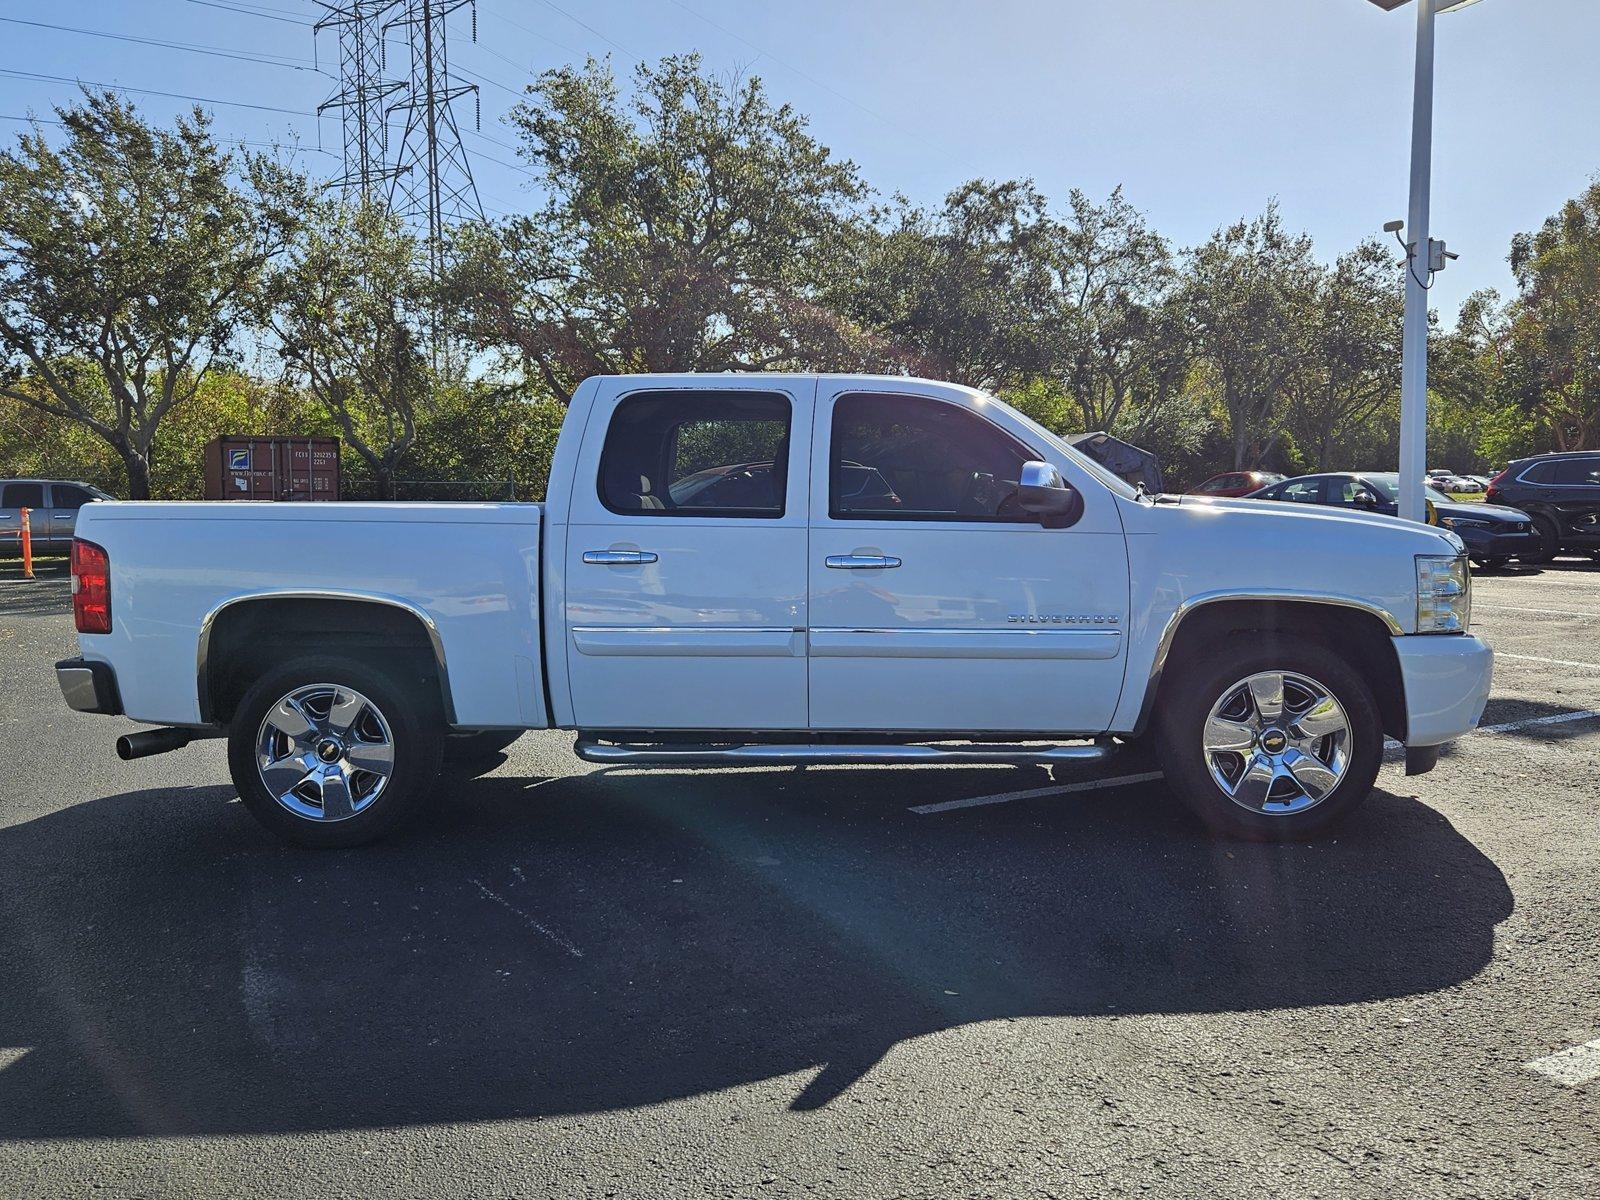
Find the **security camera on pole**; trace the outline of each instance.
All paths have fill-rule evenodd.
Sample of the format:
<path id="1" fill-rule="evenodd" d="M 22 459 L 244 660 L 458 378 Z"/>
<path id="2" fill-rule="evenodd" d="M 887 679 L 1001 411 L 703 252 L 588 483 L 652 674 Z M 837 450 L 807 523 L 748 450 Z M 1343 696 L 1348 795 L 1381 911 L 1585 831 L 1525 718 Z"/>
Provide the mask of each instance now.
<path id="1" fill-rule="evenodd" d="M 1399 468 L 1399 516 L 1416 521 L 1427 521 L 1424 486 L 1426 468 L 1428 291 L 1434 274 L 1455 256 L 1429 236 L 1434 46 L 1434 19 L 1437 14 L 1465 7 L 1478 0 L 1419 0 L 1417 7 L 1417 37 L 1408 221 L 1386 223 L 1385 230 L 1400 235 L 1407 254 L 1405 293 Z M 1375 6 L 1392 11 L 1410 0 L 1370 0 Z"/>

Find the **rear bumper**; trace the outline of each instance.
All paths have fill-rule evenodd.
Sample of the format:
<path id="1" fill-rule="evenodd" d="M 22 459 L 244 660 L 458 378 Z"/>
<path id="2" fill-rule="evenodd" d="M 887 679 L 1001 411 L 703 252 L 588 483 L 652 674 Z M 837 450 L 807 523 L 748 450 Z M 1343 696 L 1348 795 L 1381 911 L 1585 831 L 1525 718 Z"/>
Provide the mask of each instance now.
<path id="1" fill-rule="evenodd" d="M 68 706 L 77 711 L 117 716 L 123 712 L 114 671 L 108 663 L 75 658 L 58 662 L 55 667 L 59 687 Z"/>
<path id="2" fill-rule="evenodd" d="M 1412 635 L 1393 638 L 1404 686 L 1407 717 L 1407 747 L 1437 746 L 1473 730 L 1481 717 L 1490 691 L 1493 668 L 1493 651 L 1475 635 Z"/>

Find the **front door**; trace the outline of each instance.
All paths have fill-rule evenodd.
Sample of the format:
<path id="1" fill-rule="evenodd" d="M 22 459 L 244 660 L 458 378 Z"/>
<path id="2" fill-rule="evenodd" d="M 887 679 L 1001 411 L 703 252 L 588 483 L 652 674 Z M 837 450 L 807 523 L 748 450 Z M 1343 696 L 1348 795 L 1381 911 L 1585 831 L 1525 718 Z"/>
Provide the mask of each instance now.
<path id="1" fill-rule="evenodd" d="M 50 536 L 57 551 L 70 548 L 79 511 L 83 505 L 95 499 L 93 494 L 81 486 L 65 483 L 51 483 L 50 521 Z"/>
<path id="2" fill-rule="evenodd" d="M 595 400 L 578 459 L 563 561 L 566 590 L 566 652 L 575 724 L 584 730 L 797 730 L 806 728 L 806 517 L 813 380 L 774 382 L 756 389 L 746 381 L 708 377 L 692 388 L 630 387 L 626 379 L 604 381 Z"/>
<path id="3" fill-rule="evenodd" d="M 1126 544 L 1113 496 L 1059 448 L 1029 443 L 1026 425 L 975 411 L 971 395 L 862 393 L 824 383 L 818 393 L 813 438 L 810 568 L 810 713 L 816 728 L 896 731 L 1094 733 L 1107 729 L 1122 687 L 1129 591 Z M 1017 507 L 1014 496 L 1021 466 L 1029 460 L 1047 460 L 1085 494 L 1085 516 L 1071 529 L 1047 529 Z"/>

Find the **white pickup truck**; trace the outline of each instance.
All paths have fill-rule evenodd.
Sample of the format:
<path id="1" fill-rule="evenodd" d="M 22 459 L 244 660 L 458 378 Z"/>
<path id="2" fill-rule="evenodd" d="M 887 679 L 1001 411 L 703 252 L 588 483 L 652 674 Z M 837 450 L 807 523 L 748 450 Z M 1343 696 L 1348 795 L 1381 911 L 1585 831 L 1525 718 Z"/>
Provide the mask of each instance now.
<path id="1" fill-rule="evenodd" d="M 81 512 L 73 554 L 74 611 L 82 656 L 56 668 L 68 705 L 164 726 L 118 739 L 124 759 L 174 749 L 199 736 L 226 736 L 232 777 L 246 806 L 273 831 L 303 844 L 348 846 L 375 838 L 425 806 L 443 754 L 496 752 L 524 729 L 575 729 L 582 759 L 626 766 L 992 762 L 1058 764 L 1105 757 L 1121 742 L 1152 736 L 1170 787 L 1215 831 L 1250 838 L 1304 838 L 1346 814 L 1371 791 L 1387 734 L 1405 744 L 1409 772 L 1431 769 L 1442 745 L 1475 726 L 1490 690 L 1492 651 L 1469 632 L 1470 580 L 1460 541 L 1446 531 L 1356 511 L 1142 494 L 994 397 L 959 386 L 907 378 L 789 375 L 593 377 L 577 390 L 558 441 L 545 504 L 93 503 Z"/>

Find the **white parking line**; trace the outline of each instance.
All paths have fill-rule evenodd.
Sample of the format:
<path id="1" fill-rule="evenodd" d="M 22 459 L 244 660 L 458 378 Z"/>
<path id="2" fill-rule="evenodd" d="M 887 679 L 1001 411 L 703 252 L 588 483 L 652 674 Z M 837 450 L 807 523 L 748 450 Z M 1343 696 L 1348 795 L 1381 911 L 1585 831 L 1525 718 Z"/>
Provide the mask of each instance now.
<path id="1" fill-rule="evenodd" d="M 1600 612 L 1582 612 L 1570 610 L 1557 610 L 1474 603 L 1474 609 L 1482 609 L 1494 611 L 1500 611 L 1570 616 L 1594 619 L 1600 619 Z"/>
<path id="2" fill-rule="evenodd" d="M 925 815 L 989 805 L 1124 786 L 1163 779 L 1162 772 L 1156 771 L 1033 789 L 912 806 L 907 811 Z M 1522 729 L 1600 718 L 1600 710 L 1578 710 L 1574 711 L 1481 726 L 1471 732 L 1475 734 L 1495 734 L 1513 732 Z M 1404 752 L 1403 744 L 1385 738 L 1385 757 Z"/>
<path id="3" fill-rule="evenodd" d="M 1162 778 L 1161 772 L 1142 773 L 1013 792 L 914 806 L 908 810 L 923 815 L 979 806 L 999 804 L 1014 801 L 1150 782 Z"/>
<path id="4" fill-rule="evenodd" d="M 1538 662 L 1547 664 L 1592 669 L 1600 669 L 1600 664 L 1527 655 L 1517 654 L 1501 651 L 1496 651 L 1496 658 L 1502 658 Z"/>
<path id="5" fill-rule="evenodd" d="M 1503 733 L 1533 727 L 1560 724 L 1600 717 L 1600 710 L 1581 710 L 1501 723 L 1495 725 L 1478 727 L 1473 733 Z"/>
<path id="6" fill-rule="evenodd" d="M 1576 1087 L 1600 1077 L 1600 1038 L 1526 1063 L 1525 1068 L 1545 1075 L 1566 1086 Z"/>

